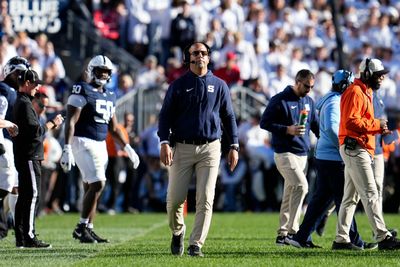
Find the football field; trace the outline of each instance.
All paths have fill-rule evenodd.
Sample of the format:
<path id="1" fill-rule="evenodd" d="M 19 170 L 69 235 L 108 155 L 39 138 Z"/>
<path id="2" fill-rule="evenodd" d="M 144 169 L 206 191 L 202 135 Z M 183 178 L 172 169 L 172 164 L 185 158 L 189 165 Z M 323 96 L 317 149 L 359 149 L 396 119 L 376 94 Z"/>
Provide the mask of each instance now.
<path id="1" fill-rule="evenodd" d="M 275 245 L 276 231 L 278 224 L 278 215 L 274 213 L 215 213 L 206 243 L 203 249 L 205 258 L 192 258 L 186 255 L 188 236 L 185 237 L 185 255 L 181 257 L 172 256 L 169 249 L 171 236 L 168 228 L 166 214 L 146 214 L 98 215 L 95 228 L 98 234 L 111 240 L 110 244 L 81 244 L 72 238 L 72 232 L 78 219 L 79 214 L 50 215 L 39 218 L 37 224 L 38 238 L 52 244 L 53 249 L 16 249 L 13 233 L 9 233 L 8 237 L 0 241 L 0 266 L 15 266 L 19 267 L 34 266 L 175 266 L 327 266 L 400 266 L 400 251 L 334 251 L 330 249 L 334 236 L 336 215 L 329 217 L 326 233 L 321 237 L 313 235 L 314 243 L 323 247 L 322 249 L 299 249 L 289 246 L 279 247 Z M 372 242 L 371 229 L 364 214 L 356 214 L 360 232 L 366 242 Z M 395 214 L 384 216 L 388 226 L 394 228 L 400 227 L 400 215 Z M 189 233 L 192 228 L 193 214 L 189 214 L 186 220 Z"/>

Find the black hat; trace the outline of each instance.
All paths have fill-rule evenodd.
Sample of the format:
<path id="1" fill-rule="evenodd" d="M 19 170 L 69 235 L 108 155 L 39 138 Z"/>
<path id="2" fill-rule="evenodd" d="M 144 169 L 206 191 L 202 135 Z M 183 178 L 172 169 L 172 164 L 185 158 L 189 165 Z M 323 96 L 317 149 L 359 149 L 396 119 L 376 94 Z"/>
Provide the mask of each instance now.
<path id="1" fill-rule="evenodd" d="M 29 81 L 32 83 L 38 84 L 42 84 L 45 83 L 41 80 L 40 80 L 38 75 L 37 72 L 31 69 L 26 69 L 28 70 L 23 71 L 19 74 L 18 79 L 21 84 L 26 83 L 24 82 Z"/>

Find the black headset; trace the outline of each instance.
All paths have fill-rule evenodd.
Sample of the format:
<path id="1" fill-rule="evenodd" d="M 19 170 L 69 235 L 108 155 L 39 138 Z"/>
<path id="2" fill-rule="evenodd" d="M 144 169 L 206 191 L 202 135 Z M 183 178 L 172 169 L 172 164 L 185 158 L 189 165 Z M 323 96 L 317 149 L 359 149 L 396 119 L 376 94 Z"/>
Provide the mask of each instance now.
<path id="1" fill-rule="evenodd" d="M 338 92 L 341 94 L 346 90 L 348 86 L 352 83 L 351 80 L 350 80 L 353 75 L 354 74 L 350 71 L 345 70 L 343 73 L 344 76 L 340 83 L 335 84 L 333 83 L 333 90 Z M 334 83 L 334 78 L 332 75 L 332 83 L 333 81 Z"/>
<path id="2" fill-rule="evenodd" d="M 369 66 L 371 60 L 370 58 L 366 58 L 365 64 L 365 68 L 363 73 L 364 77 L 366 80 L 370 79 L 370 78 L 372 75 L 373 74 L 370 69 Z"/>
<path id="3" fill-rule="evenodd" d="M 194 42 L 185 47 L 183 51 L 183 62 L 185 65 L 189 65 L 191 63 L 190 60 L 190 51 L 189 53 L 190 48 L 193 44 L 197 44 L 198 43 L 203 44 L 206 48 L 209 58 L 211 54 L 211 48 L 204 42 L 200 42 L 200 41 L 198 42 Z"/>

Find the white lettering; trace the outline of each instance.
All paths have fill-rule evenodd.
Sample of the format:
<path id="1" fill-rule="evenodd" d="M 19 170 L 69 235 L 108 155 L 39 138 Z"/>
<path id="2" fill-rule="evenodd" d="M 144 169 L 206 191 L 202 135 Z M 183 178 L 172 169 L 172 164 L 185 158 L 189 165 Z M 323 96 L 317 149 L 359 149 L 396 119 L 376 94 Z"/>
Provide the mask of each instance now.
<path id="1" fill-rule="evenodd" d="M 32 33 L 42 31 L 46 31 L 49 33 L 57 33 L 61 28 L 61 21 L 59 18 L 59 1 L 55 0 L 9 0 L 9 15 L 12 17 L 13 27 L 16 32 L 21 31 L 27 31 Z"/>

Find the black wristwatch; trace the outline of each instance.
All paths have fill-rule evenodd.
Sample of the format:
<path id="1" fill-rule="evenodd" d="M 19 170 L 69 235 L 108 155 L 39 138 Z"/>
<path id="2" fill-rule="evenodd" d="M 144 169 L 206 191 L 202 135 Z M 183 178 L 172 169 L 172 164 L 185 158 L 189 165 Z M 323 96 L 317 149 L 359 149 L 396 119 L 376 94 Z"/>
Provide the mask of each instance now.
<path id="1" fill-rule="evenodd" d="M 231 144 L 230 149 L 236 150 L 238 153 L 240 150 L 239 146 L 233 145 L 232 146 Z"/>

